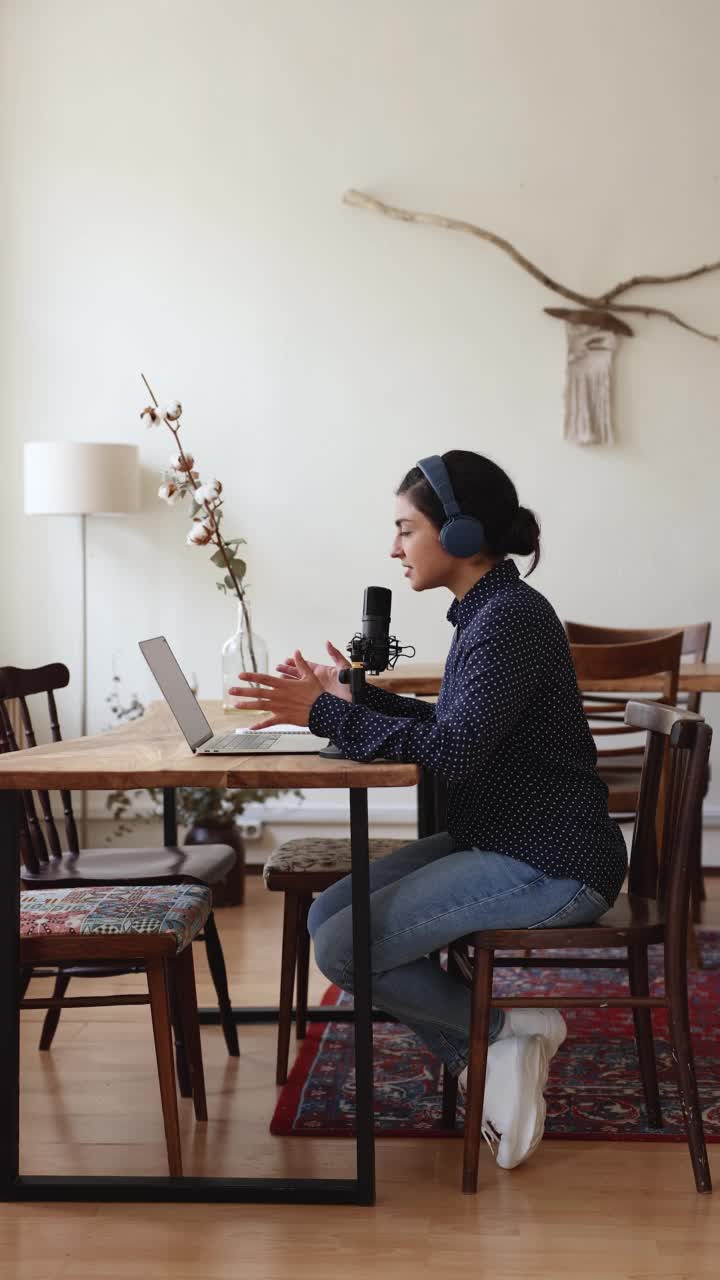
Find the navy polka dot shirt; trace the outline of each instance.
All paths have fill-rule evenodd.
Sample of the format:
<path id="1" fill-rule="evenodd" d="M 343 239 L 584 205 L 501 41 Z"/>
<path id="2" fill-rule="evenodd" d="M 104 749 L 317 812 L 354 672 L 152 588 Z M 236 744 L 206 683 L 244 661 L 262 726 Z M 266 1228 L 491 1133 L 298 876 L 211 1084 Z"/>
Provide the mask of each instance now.
<path id="1" fill-rule="evenodd" d="M 565 630 L 549 602 L 521 578 L 513 560 L 502 560 L 459 601 L 454 599 L 447 616 L 456 628 L 436 706 L 367 685 L 362 704 L 353 704 L 324 692 L 311 709 L 310 727 L 315 734 L 331 738 L 349 758 L 365 762 L 375 757 L 421 764 L 446 782 L 448 794 L 448 830 L 458 847 L 492 851 L 515 857 L 555 878 L 574 878 L 597 890 L 611 906 L 619 892 L 627 869 L 626 847 L 619 827 L 608 815 L 607 788 L 596 771 L 596 749 L 583 710 Z"/>

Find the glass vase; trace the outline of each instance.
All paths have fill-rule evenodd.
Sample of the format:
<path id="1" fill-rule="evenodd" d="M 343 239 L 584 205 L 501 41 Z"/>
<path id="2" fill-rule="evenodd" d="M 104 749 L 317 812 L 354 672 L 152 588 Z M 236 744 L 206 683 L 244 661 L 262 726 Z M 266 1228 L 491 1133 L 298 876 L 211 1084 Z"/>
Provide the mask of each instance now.
<path id="1" fill-rule="evenodd" d="M 257 633 L 252 625 L 250 607 L 246 600 L 244 609 L 239 602 L 237 608 L 237 629 L 222 645 L 222 701 L 224 710 L 232 710 L 237 696 L 231 697 L 228 692 L 231 687 L 238 687 L 238 675 L 242 672 L 255 670 L 267 673 L 269 665 L 268 652 L 265 640 Z M 248 684 L 248 696 L 253 686 Z"/>

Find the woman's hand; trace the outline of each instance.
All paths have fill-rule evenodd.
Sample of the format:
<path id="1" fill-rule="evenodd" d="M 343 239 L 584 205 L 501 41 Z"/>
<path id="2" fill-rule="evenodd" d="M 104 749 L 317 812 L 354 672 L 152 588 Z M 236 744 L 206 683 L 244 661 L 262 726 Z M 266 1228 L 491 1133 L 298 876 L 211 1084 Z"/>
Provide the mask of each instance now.
<path id="1" fill-rule="evenodd" d="M 350 661 L 328 640 L 326 644 L 327 651 L 333 662 L 332 666 L 313 663 L 305 663 L 306 667 L 312 671 L 321 685 L 323 690 L 348 701 L 352 700 L 350 686 L 340 683 L 339 676 L 340 671 L 350 667 Z M 278 664 L 276 669 L 288 679 L 298 679 L 299 675 L 297 666 L 294 658 L 288 658 L 284 664 Z"/>
<path id="2" fill-rule="evenodd" d="M 245 686 L 229 688 L 230 696 L 240 696 L 242 700 L 234 704 L 238 709 L 265 712 L 266 717 L 252 725 L 253 730 L 268 728 L 276 724 L 287 723 L 307 727 L 311 708 L 318 697 L 326 690 L 317 675 L 298 649 L 291 660 L 294 671 L 292 678 L 280 677 L 258 672 L 244 672 L 239 674 L 238 679 L 259 687 L 251 690 Z"/>

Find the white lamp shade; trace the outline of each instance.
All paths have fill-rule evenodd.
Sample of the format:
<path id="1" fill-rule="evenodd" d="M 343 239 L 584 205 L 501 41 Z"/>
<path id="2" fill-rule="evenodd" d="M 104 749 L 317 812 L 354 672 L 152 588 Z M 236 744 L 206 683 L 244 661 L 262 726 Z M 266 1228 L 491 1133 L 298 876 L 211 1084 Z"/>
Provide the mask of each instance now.
<path id="1" fill-rule="evenodd" d="M 26 514 L 127 514 L 138 510 L 140 501 L 138 449 L 135 445 L 110 443 L 30 442 L 24 447 L 24 509 Z"/>

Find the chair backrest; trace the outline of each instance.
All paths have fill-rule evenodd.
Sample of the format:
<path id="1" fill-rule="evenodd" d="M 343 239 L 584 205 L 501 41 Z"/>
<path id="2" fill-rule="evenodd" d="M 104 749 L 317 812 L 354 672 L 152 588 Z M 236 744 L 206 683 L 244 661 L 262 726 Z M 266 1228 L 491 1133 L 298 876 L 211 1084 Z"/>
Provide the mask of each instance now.
<path id="1" fill-rule="evenodd" d="M 628 884 L 630 894 L 646 898 L 661 898 L 667 905 L 668 946 L 673 954 L 685 956 L 692 869 L 691 852 L 701 814 L 712 732 L 701 716 L 686 709 L 630 700 L 625 713 L 626 722 L 637 730 L 647 730 L 647 747 L 644 758 L 638 806 L 633 833 Z M 668 781 L 664 811 L 661 821 L 661 779 L 666 759 Z"/>
<path id="2" fill-rule="evenodd" d="M 598 644 L 627 643 L 660 637 L 679 630 L 682 632 L 681 663 L 693 664 L 706 661 L 711 628 L 711 622 L 691 624 L 681 627 L 631 629 L 609 628 L 567 621 L 564 625 L 570 644 Z M 700 710 L 701 693 L 697 692 L 679 693 L 676 701 L 696 713 Z"/>
<path id="3" fill-rule="evenodd" d="M 583 693 L 583 705 L 594 736 L 605 740 L 597 753 L 603 757 L 639 754 L 643 747 L 622 745 L 623 736 L 638 734 L 625 721 L 625 710 L 630 696 L 639 692 L 633 681 L 645 678 L 659 678 L 660 685 L 656 700 L 665 705 L 676 705 L 683 632 L 663 633 L 655 638 L 629 641 L 569 643 L 578 681 Z M 592 694 L 592 689 L 607 689 L 615 691 Z M 628 696 L 622 696 L 621 690 L 628 690 Z"/>
<path id="4" fill-rule="evenodd" d="M 62 664 L 50 664 L 36 669 L 24 669 L 8 666 L 0 669 L 0 752 L 17 751 L 19 747 L 7 703 L 16 699 L 19 706 L 26 747 L 35 747 L 37 743 L 27 701 L 28 697 L 41 693 L 47 694 L 52 741 L 62 741 L 54 691 L 67 686 L 70 678 L 68 669 Z M 28 870 L 37 875 L 41 863 L 61 859 L 63 851 L 52 811 L 49 791 L 37 791 L 42 817 L 42 827 L 38 818 L 34 792 L 22 792 L 22 819 L 20 845 L 23 862 Z M 79 853 L 79 847 L 70 791 L 63 788 L 60 792 L 68 852 Z"/>

